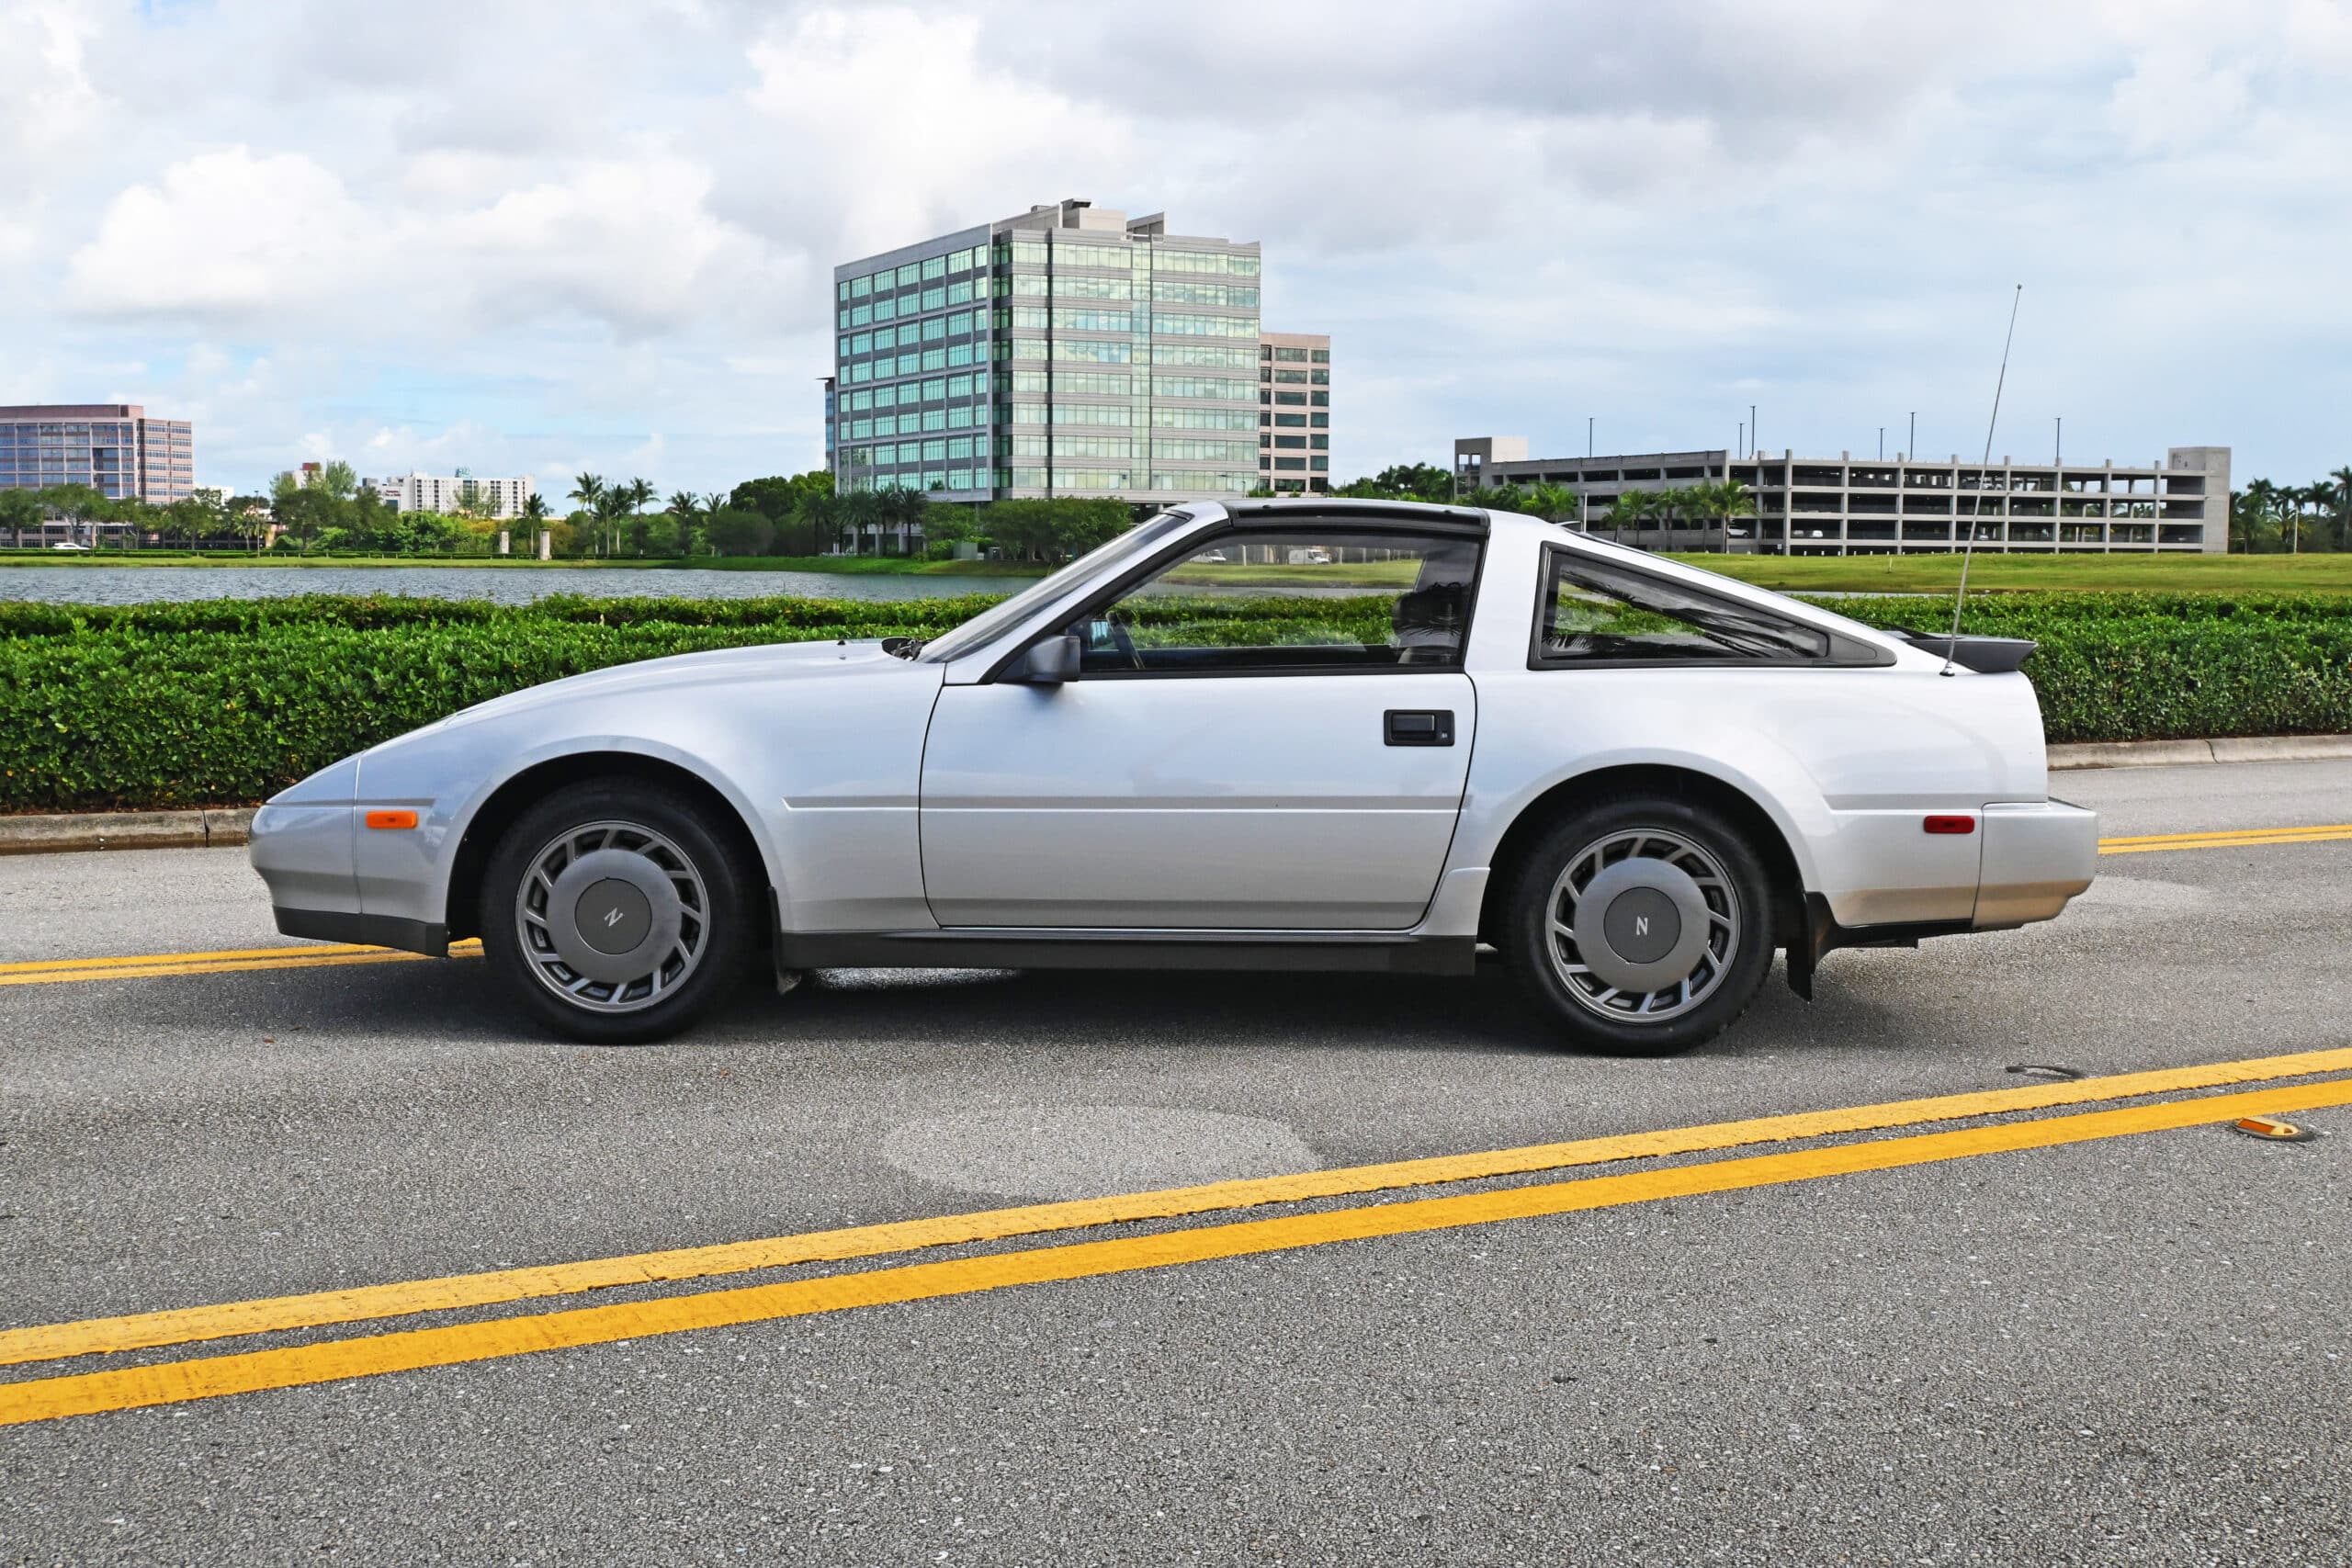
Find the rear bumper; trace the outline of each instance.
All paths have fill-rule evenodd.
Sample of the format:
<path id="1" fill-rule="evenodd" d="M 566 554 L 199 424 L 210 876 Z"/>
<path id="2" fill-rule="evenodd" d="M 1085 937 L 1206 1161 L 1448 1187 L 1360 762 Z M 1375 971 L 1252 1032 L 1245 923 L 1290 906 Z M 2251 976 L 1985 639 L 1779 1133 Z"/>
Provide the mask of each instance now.
<path id="1" fill-rule="evenodd" d="M 2098 840 L 2097 813 L 2059 800 L 2034 803 L 1994 804 L 1984 807 L 1982 856 L 1978 894 L 1970 927 L 1978 931 L 2006 929 L 2055 918 L 2072 898 L 2087 889 L 2095 875 Z"/>

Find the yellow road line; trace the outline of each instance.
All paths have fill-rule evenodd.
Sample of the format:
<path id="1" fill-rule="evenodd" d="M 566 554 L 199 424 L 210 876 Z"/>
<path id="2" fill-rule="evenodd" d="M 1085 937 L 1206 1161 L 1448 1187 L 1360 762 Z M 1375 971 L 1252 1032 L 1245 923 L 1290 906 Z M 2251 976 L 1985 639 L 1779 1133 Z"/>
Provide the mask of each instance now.
<path id="1" fill-rule="evenodd" d="M 234 973 L 416 961 L 425 956 L 398 950 L 323 943 L 320 946 L 259 950 L 278 955 L 266 961 L 256 958 L 204 962 L 208 954 L 159 954 L 144 958 L 115 958 L 88 961 L 43 961 L 39 966 L 28 964 L 14 972 L 0 967 L 0 987 L 168 976 Z M 452 944 L 448 956 L 459 958 L 481 955 L 478 942 Z"/>
<path id="2" fill-rule="evenodd" d="M 1624 1134 L 859 1226 L 808 1234 L 35 1326 L 0 1332 L 0 1365 L 558 1296 L 615 1286 L 694 1279 L 1217 1211 L 1521 1174 L 1621 1160 L 1678 1155 L 2317 1074 L 2352 1067 L 2352 1048 L 2341 1048 Z"/>
<path id="3" fill-rule="evenodd" d="M 2352 827 L 2324 827 L 2304 829 L 2269 830 L 2232 835 L 2193 835 L 2160 836 L 2145 839 L 2101 840 L 2099 852 L 2101 855 L 2206 849 L 2256 847 L 2352 839 Z"/>
<path id="4" fill-rule="evenodd" d="M 2158 841 L 2175 841 L 2242 838 L 2278 834 L 2295 834 L 2315 832 L 2352 832 L 2352 824 L 2333 824 L 2219 829 L 2103 838 L 2100 841 L 2101 846 Z"/>
<path id="5" fill-rule="evenodd" d="M 337 943 L 307 943 L 300 945 L 286 944 L 273 947 L 156 954 L 57 959 L 0 964 L 0 976 L 65 969 L 90 969 L 168 963 L 186 963 L 277 958 L 341 953 L 374 953 L 385 950 L 363 944 Z"/>
<path id="6" fill-rule="evenodd" d="M 0 1385 L 0 1426 L 312 1384 L 701 1329 L 1171 1267 L 1177 1265 L 1741 1190 L 2111 1138 L 2352 1102 L 2352 1079 L 2221 1096 L 2201 1097 L 2095 1112 L 1395 1203 L 1385 1203 L 804 1280 Z"/>

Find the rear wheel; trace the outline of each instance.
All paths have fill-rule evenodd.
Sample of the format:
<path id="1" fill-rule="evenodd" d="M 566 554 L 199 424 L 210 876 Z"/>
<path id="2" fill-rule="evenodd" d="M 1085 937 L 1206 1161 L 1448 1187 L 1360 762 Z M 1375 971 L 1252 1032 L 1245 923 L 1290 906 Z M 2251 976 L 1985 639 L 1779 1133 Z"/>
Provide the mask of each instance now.
<path id="1" fill-rule="evenodd" d="M 752 942 L 742 869 L 726 829 L 698 801 L 662 785 L 617 780 L 587 782 L 562 789 L 524 814 L 500 840 L 485 873 L 480 922 L 486 960 L 535 1017 L 572 1039 L 599 1043 L 641 1043 L 669 1037 L 693 1023 L 740 978 Z"/>
<path id="2" fill-rule="evenodd" d="M 1690 1048 L 1718 1034 L 1747 1009 L 1769 971 L 1774 942 L 1770 881 L 1763 864 L 1736 828 L 1705 807 L 1674 800 L 1625 799 L 1596 804 L 1558 823 L 1542 837 L 1521 868 L 1511 904 L 1508 952 L 1521 985 L 1577 1046 L 1625 1055 L 1667 1055 Z"/>

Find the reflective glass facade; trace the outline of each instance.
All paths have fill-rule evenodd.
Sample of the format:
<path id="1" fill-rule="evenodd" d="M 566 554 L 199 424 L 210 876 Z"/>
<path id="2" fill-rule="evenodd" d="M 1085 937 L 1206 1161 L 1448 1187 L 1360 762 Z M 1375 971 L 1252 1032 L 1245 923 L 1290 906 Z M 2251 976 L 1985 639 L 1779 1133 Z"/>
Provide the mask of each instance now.
<path id="1" fill-rule="evenodd" d="M 831 457 L 841 489 L 910 487 L 956 502 L 1046 495 L 1111 496 L 1143 501 L 1244 493 L 1259 482 L 1254 445 L 1260 255 L 1257 244 L 1166 234 L 1163 224 L 1067 202 L 835 268 L 836 352 Z M 1155 436 L 1155 432 L 1242 432 L 1229 438 Z"/>

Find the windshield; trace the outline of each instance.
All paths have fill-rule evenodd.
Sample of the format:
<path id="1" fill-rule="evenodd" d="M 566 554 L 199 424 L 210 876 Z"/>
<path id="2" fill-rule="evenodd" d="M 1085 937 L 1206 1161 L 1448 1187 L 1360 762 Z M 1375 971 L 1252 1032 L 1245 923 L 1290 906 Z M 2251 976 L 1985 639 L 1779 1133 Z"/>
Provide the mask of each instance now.
<path id="1" fill-rule="evenodd" d="M 1067 596 L 1117 570 L 1131 559 L 1195 520 L 1188 513 L 1181 511 L 1158 514 L 960 626 L 922 645 L 918 657 L 924 661 L 943 662 L 956 659 L 984 644 L 1038 608 Z"/>

